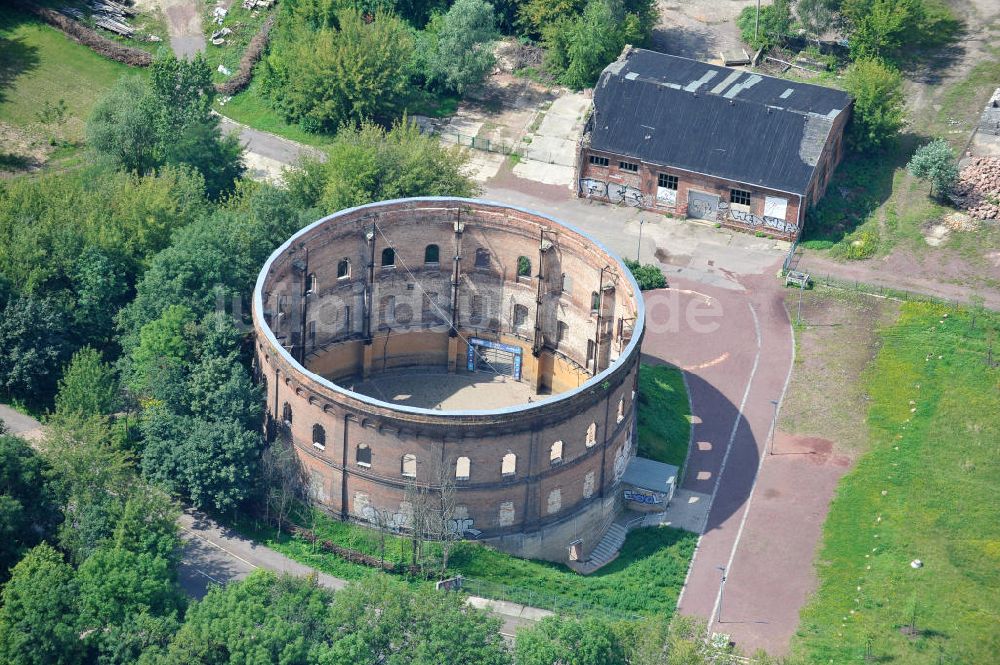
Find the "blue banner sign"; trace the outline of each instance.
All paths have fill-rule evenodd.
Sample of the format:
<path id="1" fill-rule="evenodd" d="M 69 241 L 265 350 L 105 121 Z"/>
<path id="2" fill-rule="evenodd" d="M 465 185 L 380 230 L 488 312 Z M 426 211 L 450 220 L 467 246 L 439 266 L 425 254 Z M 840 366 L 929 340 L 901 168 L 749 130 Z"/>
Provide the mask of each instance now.
<path id="1" fill-rule="evenodd" d="M 500 351 L 512 354 L 513 371 L 512 374 L 515 379 L 520 380 L 521 376 L 522 362 L 522 351 L 521 347 L 505 344 L 490 340 L 473 337 L 469 339 L 467 353 L 467 370 L 471 372 L 476 371 L 476 348 L 491 349 Z"/>

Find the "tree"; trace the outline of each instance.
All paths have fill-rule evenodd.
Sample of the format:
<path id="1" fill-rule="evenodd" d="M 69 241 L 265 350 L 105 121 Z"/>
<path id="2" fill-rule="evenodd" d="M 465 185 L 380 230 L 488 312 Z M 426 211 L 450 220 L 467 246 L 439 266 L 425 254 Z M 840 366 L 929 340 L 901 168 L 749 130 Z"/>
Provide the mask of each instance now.
<path id="1" fill-rule="evenodd" d="M 164 386 L 162 382 L 163 373 L 175 369 L 183 369 L 187 367 L 194 350 L 196 331 L 195 314 L 184 305 L 169 305 L 157 319 L 148 323 L 141 328 L 138 345 L 131 354 L 129 385 L 134 394 L 144 396 L 156 395 L 162 398 L 165 393 L 158 388 L 168 388 L 176 396 L 177 385 Z M 180 404 L 180 398 L 168 401 Z"/>
<path id="2" fill-rule="evenodd" d="M 461 594 L 443 594 L 429 587 L 422 587 L 411 591 L 404 585 L 385 576 L 378 576 L 361 585 L 351 585 L 337 594 L 327 613 L 325 629 L 327 635 L 336 637 L 331 643 L 321 645 L 317 652 L 319 662 L 341 665 L 357 663 L 407 662 L 416 665 L 436 665 L 443 662 L 452 665 L 508 665 L 511 661 L 499 634 L 500 622 L 497 618 L 468 606 Z"/>
<path id="3" fill-rule="evenodd" d="M 61 554 L 44 542 L 33 549 L 13 568 L 11 579 L 3 589 L 0 610 L 0 661 L 10 665 L 72 665 L 83 662 L 84 648 L 76 627 L 77 611 L 77 587 L 72 568 L 62 560 Z"/>
<path id="4" fill-rule="evenodd" d="M 518 17 L 517 22 L 523 31 L 536 37 L 543 36 L 545 28 L 563 19 L 571 19 L 580 15 L 587 4 L 586 0 L 528 0 L 521 4 L 517 12 Z"/>
<path id="5" fill-rule="evenodd" d="M 904 120 L 902 80 L 898 71 L 881 61 L 862 58 L 853 63 L 845 72 L 845 87 L 854 98 L 853 112 L 849 138 L 856 149 L 864 152 L 880 149 L 894 142 Z"/>
<path id="6" fill-rule="evenodd" d="M 784 44 L 788 37 L 791 26 L 791 9 L 789 0 L 774 0 L 772 4 L 761 7 L 758 20 L 757 9 L 753 6 L 744 7 L 737 19 L 737 25 L 740 29 L 743 41 L 749 44 L 755 49 L 767 49 Z"/>
<path id="7" fill-rule="evenodd" d="M 245 429 L 237 422 L 230 420 L 211 422 L 194 417 L 177 415 L 160 408 L 153 408 L 144 413 L 142 425 L 146 441 L 142 462 L 143 476 L 168 490 L 189 498 L 194 506 L 222 511 L 233 509 L 251 495 L 262 446 L 261 435 Z"/>
<path id="8" fill-rule="evenodd" d="M 207 421 L 235 420 L 247 430 L 259 429 L 263 414 L 263 398 L 260 388 L 251 381 L 245 369 L 233 354 L 222 357 L 210 355 L 204 358 L 192 369 L 188 382 L 188 390 L 190 410 L 196 416 Z"/>
<path id="9" fill-rule="evenodd" d="M 0 394 L 18 398 L 34 404 L 42 404 L 51 398 L 55 391 L 59 371 L 71 352 L 72 346 L 66 335 L 67 331 L 66 317 L 62 309 L 51 299 L 22 296 L 9 302 L 0 313 Z"/>
<path id="10" fill-rule="evenodd" d="M 655 4 L 650 0 L 589 0 L 579 15 L 561 13 L 541 28 L 543 41 L 547 49 L 545 66 L 565 85 L 578 89 L 593 85 L 604 67 L 616 59 L 626 44 L 642 46 L 648 42 L 657 19 Z"/>
<path id="11" fill-rule="evenodd" d="M 65 415 L 73 414 L 83 416 L 109 416 L 114 412 L 118 401 L 119 386 L 112 368 L 101 360 L 101 354 L 88 346 L 75 353 L 59 382 L 59 390 L 56 397 L 56 411 Z"/>
<path id="12" fill-rule="evenodd" d="M 905 40 L 919 37 L 925 12 L 922 0 L 842 0 L 841 11 L 850 28 L 849 43 L 852 59 L 871 59 L 884 58 L 901 47 Z"/>
<path id="13" fill-rule="evenodd" d="M 22 554 L 53 532 L 60 519 L 56 491 L 50 481 L 50 469 L 23 439 L 0 433 L 0 583 L 6 581 L 9 569 L 18 561 Z"/>
<path id="14" fill-rule="evenodd" d="M 592 618 L 579 620 L 552 616 L 543 619 L 533 626 L 518 631 L 515 640 L 515 658 L 517 665 L 618 665 L 626 665 L 626 659 L 623 647 L 608 624 Z"/>
<path id="15" fill-rule="evenodd" d="M 298 123 L 308 131 L 334 131 L 343 124 L 353 124 L 369 119 L 387 120 L 394 115 L 399 100 L 407 90 L 408 68 L 413 52 L 413 39 L 407 25 L 390 14 L 378 11 L 370 21 L 355 9 L 346 9 L 337 14 L 338 29 L 322 29 L 317 32 L 306 30 L 293 22 L 281 32 L 264 64 L 264 88 L 272 104 L 289 122 Z"/>
<path id="16" fill-rule="evenodd" d="M 64 520 L 59 528 L 58 538 L 60 546 L 69 552 L 75 562 L 82 562 L 103 542 L 111 536 L 120 518 L 122 503 L 131 491 L 135 473 L 129 454 L 112 446 L 106 418 L 95 416 L 86 417 L 74 412 L 68 414 L 57 412 L 50 420 L 47 434 L 41 445 L 44 457 L 54 470 L 59 493 L 64 499 Z"/>
<path id="17" fill-rule="evenodd" d="M 322 620 L 332 599 L 331 592 L 317 587 L 314 580 L 277 576 L 270 572 L 256 571 L 243 581 L 211 588 L 203 600 L 192 605 L 186 615 L 184 623 L 171 641 L 167 654 L 156 663 L 280 663 L 284 665 L 304 665 L 317 662 L 330 663 L 309 653 L 319 648 L 326 631 Z M 372 617 L 363 615 L 362 621 Z"/>
<path id="18" fill-rule="evenodd" d="M 372 123 L 364 123 L 357 129 L 345 128 L 340 131 L 328 151 L 328 160 L 324 163 L 306 159 L 294 170 L 287 172 L 286 181 L 292 195 L 304 206 L 319 206 L 327 210 L 336 210 L 380 200 L 416 196 L 470 196 L 477 192 L 477 187 L 463 172 L 467 159 L 459 149 L 444 147 L 436 138 L 422 134 L 416 126 L 405 118 L 387 131 Z"/>
<path id="19" fill-rule="evenodd" d="M 838 7 L 837 0 L 798 0 L 795 5 L 796 14 L 807 34 L 817 40 L 830 29 Z"/>
<path id="20" fill-rule="evenodd" d="M 958 180 L 959 174 L 954 152 L 949 143 L 943 139 L 937 139 L 918 148 L 907 165 L 908 171 L 915 177 L 929 182 L 931 186 L 931 195 L 943 198 L 954 186 Z"/>
<path id="21" fill-rule="evenodd" d="M 279 536 L 290 513 L 297 499 L 305 498 L 306 477 L 292 444 L 280 436 L 265 449 L 262 456 L 259 485 L 264 509 L 264 518 L 267 523 L 274 523 L 277 527 Z M 380 539 L 382 543 L 382 553 L 384 558 L 384 531 L 380 531 Z"/>
<path id="22" fill-rule="evenodd" d="M 72 311 L 75 329 L 81 337 L 89 342 L 105 348 L 111 344 L 114 330 L 113 323 L 116 312 L 125 304 L 129 289 L 129 275 L 123 261 L 113 259 L 100 249 L 89 245 L 80 254 L 72 277 L 73 283 L 72 289 L 75 295 L 75 305 Z"/>
<path id="23" fill-rule="evenodd" d="M 237 138 L 222 135 L 219 117 L 210 113 L 215 93 L 211 80 L 211 70 L 201 53 L 191 60 L 181 59 L 168 54 L 156 58 L 151 66 L 149 81 L 136 77 L 123 79 L 97 104 L 88 122 L 88 141 L 95 150 L 120 168 L 144 175 L 164 165 L 188 165 L 203 176 L 207 194 L 213 199 L 229 191 L 245 169 L 242 160 L 242 149 Z"/>
<path id="24" fill-rule="evenodd" d="M 107 94 L 98 100 L 87 122 L 87 143 L 101 155 L 110 160 L 116 167 L 142 175 L 150 172 L 161 163 L 158 151 L 160 145 L 158 130 L 153 119 L 158 111 L 158 102 L 145 80 L 138 76 L 121 77 Z"/>
<path id="25" fill-rule="evenodd" d="M 76 578 L 79 595 L 80 628 L 84 630 L 93 629 L 100 633 L 108 626 L 123 625 L 129 617 L 142 613 L 158 616 L 172 615 L 182 609 L 183 601 L 170 560 L 147 552 L 137 552 L 111 546 L 105 546 L 95 551 L 79 567 Z M 95 641 L 100 642 L 102 636 L 98 634 Z"/>
<path id="26" fill-rule="evenodd" d="M 494 62 L 491 44 L 498 36 L 492 4 L 483 0 L 457 0 L 443 18 L 441 27 L 437 33 L 433 52 L 428 58 L 427 78 L 431 84 L 462 94 L 468 88 L 480 82 L 493 66 Z"/>

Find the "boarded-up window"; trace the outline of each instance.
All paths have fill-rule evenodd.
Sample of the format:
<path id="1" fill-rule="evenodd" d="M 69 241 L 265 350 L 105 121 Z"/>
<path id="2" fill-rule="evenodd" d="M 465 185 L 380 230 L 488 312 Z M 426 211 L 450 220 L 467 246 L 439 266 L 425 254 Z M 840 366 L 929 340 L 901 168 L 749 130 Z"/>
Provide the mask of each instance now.
<path id="1" fill-rule="evenodd" d="M 527 323 L 529 312 L 528 308 L 526 306 L 519 304 L 515 304 L 513 314 L 513 324 L 515 328 L 519 328 L 525 326 Z"/>
<path id="2" fill-rule="evenodd" d="M 624 398 L 621 398 L 618 404 L 616 422 L 620 423 L 624 418 L 625 407 Z"/>
<path id="3" fill-rule="evenodd" d="M 596 422 L 592 422 L 588 427 L 586 433 L 586 437 L 585 442 L 587 447 L 590 447 L 596 444 L 597 438 L 597 426 Z"/>
<path id="4" fill-rule="evenodd" d="M 786 220 L 787 206 L 788 200 L 784 198 L 767 196 L 765 199 L 764 212 L 764 217 L 770 217 L 782 220 Z"/>
<path id="5" fill-rule="evenodd" d="M 514 522 L 515 513 L 513 502 L 509 501 L 500 503 L 498 515 L 498 524 L 502 527 L 511 526 Z"/>
<path id="6" fill-rule="evenodd" d="M 561 488 L 557 488 L 550 491 L 547 502 L 547 514 L 555 514 L 561 510 Z"/>
<path id="7" fill-rule="evenodd" d="M 484 306 L 484 298 L 480 295 L 473 295 L 471 298 L 469 318 L 470 325 L 478 325 L 483 322 L 485 313 Z"/>
<path id="8" fill-rule="evenodd" d="M 583 497 L 586 498 L 590 498 L 593 496 L 595 483 L 595 471 L 590 471 L 584 476 Z"/>
<path id="9" fill-rule="evenodd" d="M 380 299 L 379 310 L 379 322 L 380 326 L 389 326 L 395 324 L 395 297 L 390 295 L 391 296 L 385 296 Z"/>

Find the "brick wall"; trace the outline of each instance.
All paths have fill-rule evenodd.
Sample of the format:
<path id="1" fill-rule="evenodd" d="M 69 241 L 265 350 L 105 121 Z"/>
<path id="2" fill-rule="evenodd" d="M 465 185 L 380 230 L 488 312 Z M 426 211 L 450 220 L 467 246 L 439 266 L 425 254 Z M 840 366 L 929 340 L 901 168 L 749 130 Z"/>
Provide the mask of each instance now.
<path id="1" fill-rule="evenodd" d="M 461 337 L 488 336 L 523 347 L 523 377 L 557 392 L 574 390 L 591 378 L 586 370 L 588 342 L 598 338 L 598 317 L 591 307 L 592 293 L 598 290 L 605 267 L 601 315 L 600 369 L 609 373 L 589 388 L 508 411 L 476 416 L 455 412 L 405 412 L 334 389 L 305 375 L 262 334 L 257 334 L 257 364 L 266 382 L 268 414 L 275 428 L 294 444 L 316 497 L 336 516 L 365 522 L 372 507 L 406 523 L 404 454 L 417 457 L 417 482 L 429 482 L 442 469 L 453 478 L 458 458 L 469 458 L 469 479 L 455 481 L 463 525 L 515 552 L 566 560 L 568 524 L 591 523 L 614 507 L 617 477 L 634 453 L 634 402 L 640 338 L 627 357 L 619 357 L 627 340 L 615 339 L 618 318 L 638 316 L 639 300 L 619 263 L 581 236 L 549 221 L 507 209 L 463 203 L 461 239 L 454 233 L 460 206 L 418 201 L 378 209 L 371 346 L 364 343 L 367 266 L 371 248 L 365 236 L 371 218 L 342 217 L 304 232 L 272 262 L 261 289 L 262 308 L 253 308 L 258 332 L 269 322 L 277 338 L 290 342 L 301 325 L 305 301 L 306 364 L 313 372 L 341 379 L 380 371 L 384 337 L 389 334 L 385 368 L 448 366 L 450 353 L 458 372 L 464 367 L 465 343 Z M 378 327 L 379 299 L 390 295 L 413 310 L 406 323 L 390 322 L 391 332 Z M 451 270 L 457 248 L 460 270 L 458 319 L 461 336 L 456 344 L 439 320 L 451 318 Z M 439 265 L 423 265 L 427 244 L 439 245 Z M 381 268 L 382 248 L 396 248 L 395 267 Z M 500 472 L 507 453 L 516 455 L 516 473 L 508 477 Z M 438 294 L 439 311 L 424 306 L 421 288 Z M 513 305 L 527 307 L 527 318 L 521 327 L 513 320 Z M 553 465 L 549 454 L 555 441 L 563 441 L 562 459 Z M 518 256 L 529 257 L 530 275 L 518 275 Z M 358 448 L 363 444 L 371 454 L 370 465 L 358 464 Z M 337 279 L 337 265 L 345 258 L 351 262 L 350 274 Z M 315 425 L 323 428 L 324 447 L 313 446 Z M 596 546 L 600 533 L 584 539 L 584 553 Z M 365 348 L 379 347 L 376 360 L 366 359 Z M 478 249 L 488 250 L 490 260 L 474 260 Z M 556 343 L 558 321 L 565 324 L 562 340 Z M 309 340 L 309 323 L 316 321 L 315 341 Z M 547 249 L 539 252 L 543 224 Z M 587 445 L 589 428 L 594 427 L 593 444 Z M 346 306 L 354 313 L 349 320 L 342 314 Z M 285 424 L 285 403 L 293 416 Z M 473 312 L 473 296 L 483 298 Z M 536 336 L 535 317 L 542 321 Z"/>

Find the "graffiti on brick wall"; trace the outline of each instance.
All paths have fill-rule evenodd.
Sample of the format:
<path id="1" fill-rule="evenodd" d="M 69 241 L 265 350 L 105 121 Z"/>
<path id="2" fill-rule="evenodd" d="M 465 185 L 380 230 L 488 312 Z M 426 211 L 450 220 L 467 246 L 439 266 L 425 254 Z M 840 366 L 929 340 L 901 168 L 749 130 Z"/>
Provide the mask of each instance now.
<path id="1" fill-rule="evenodd" d="M 654 505 L 663 503 L 662 494 L 644 490 L 624 490 L 623 495 L 625 500 L 640 503 L 647 505 Z"/>
<path id="2" fill-rule="evenodd" d="M 580 182 L 580 190 L 584 197 L 599 199 L 613 203 L 624 204 L 636 207 L 651 207 L 652 203 L 651 197 L 645 196 L 640 189 L 625 184 L 615 183 L 609 183 L 599 180 L 584 177 Z"/>
<path id="3" fill-rule="evenodd" d="M 727 212 L 730 219 L 753 228 L 760 228 L 778 232 L 784 234 L 795 234 L 797 231 L 797 225 L 791 222 L 786 222 L 785 220 L 767 216 L 758 216 L 743 210 L 732 209 Z"/>

